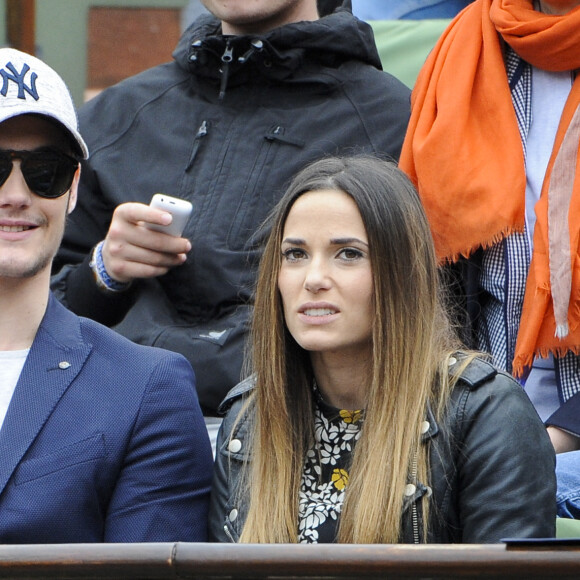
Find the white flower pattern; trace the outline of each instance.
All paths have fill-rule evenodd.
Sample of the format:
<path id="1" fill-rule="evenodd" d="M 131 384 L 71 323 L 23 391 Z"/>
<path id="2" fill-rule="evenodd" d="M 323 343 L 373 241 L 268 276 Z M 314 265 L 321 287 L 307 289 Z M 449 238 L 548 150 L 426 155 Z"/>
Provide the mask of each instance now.
<path id="1" fill-rule="evenodd" d="M 316 404 L 315 411 L 315 440 L 313 446 L 306 455 L 299 494 L 299 517 L 298 534 L 299 542 L 306 543 L 333 542 L 348 480 L 348 472 L 354 447 L 361 434 L 362 418 L 362 411 L 340 411 L 331 407 L 322 400 L 319 393 L 315 391 Z"/>

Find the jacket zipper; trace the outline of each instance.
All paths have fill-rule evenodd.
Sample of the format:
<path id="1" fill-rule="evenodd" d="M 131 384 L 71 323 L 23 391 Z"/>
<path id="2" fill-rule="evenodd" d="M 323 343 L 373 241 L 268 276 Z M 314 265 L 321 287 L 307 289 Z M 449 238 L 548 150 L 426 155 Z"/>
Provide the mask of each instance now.
<path id="1" fill-rule="evenodd" d="M 233 49 L 230 44 L 230 41 L 228 40 L 223 54 L 221 58 L 222 63 L 221 74 L 220 92 L 219 93 L 218 100 L 223 100 L 225 96 L 227 85 L 229 73 L 229 66 L 233 59 Z"/>
<path id="2" fill-rule="evenodd" d="M 208 129 L 207 122 L 204 120 L 198 129 L 194 141 L 194 145 L 190 157 L 188 164 L 185 171 L 188 172 L 192 167 L 198 152 L 200 145 L 201 139 L 207 135 Z"/>
<path id="3" fill-rule="evenodd" d="M 266 140 L 271 141 L 277 141 L 277 142 L 295 146 L 298 147 L 305 147 L 305 141 L 294 137 L 289 137 L 285 135 L 285 128 L 280 125 L 278 125 L 268 133 L 265 136 Z"/>
<path id="4" fill-rule="evenodd" d="M 417 502 L 413 499 L 411 507 L 411 512 L 413 531 L 413 540 L 415 544 L 420 544 L 420 538 L 418 526 L 418 521 Z M 417 454 L 415 453 L 413 458 L 412 467 L 412 481 L 416 483 L 414 483 L 416 486 L 417 476 Z"/>

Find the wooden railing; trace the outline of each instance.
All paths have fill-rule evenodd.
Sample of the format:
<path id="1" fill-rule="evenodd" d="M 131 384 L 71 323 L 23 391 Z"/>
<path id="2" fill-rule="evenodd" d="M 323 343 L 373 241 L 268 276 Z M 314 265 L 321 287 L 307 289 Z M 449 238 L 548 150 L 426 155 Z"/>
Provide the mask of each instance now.
<path id="1" fill-rule="evenodd" d="M 93 579 L 99 578 L 120 579 L 161 579 L 174 578 L 209 579 L 263 579 L 267 578 L 332 579 L 386 578 L 447 579 L 479 577 L 497 579 L 578 579 L 580 575 L 580 545 L 574 541 L 548 544 L 502 545 L 429 545 L 421 546 L 399 545 L 262 545 L 195 544 L 191 543 L 27 545 L 0 545 L 0 578 Z"/>

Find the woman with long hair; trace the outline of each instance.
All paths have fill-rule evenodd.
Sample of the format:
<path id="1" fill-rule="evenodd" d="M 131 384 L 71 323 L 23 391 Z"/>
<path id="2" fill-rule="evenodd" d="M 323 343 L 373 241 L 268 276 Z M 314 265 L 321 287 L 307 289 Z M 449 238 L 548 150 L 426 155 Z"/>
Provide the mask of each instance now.
<path id="1" fill-rule="evenodd" d="M 321 159 L 298 173 L 272 214 L 257 281 L 248 378 L 231 391 L 221 407 L 227 412 L 218 441 L 209 533 L 213 541 L 390 543 L 403 542 L 494 542 L 508 536 L 553 536 L 555 524 L 554 452 L 541 421 L 519 384 L 473 353 L 462 352 L 449 323 L 439 293 L 438 269 L 429 227 L 415 189 L 394 163 L 370 157 Z"/>

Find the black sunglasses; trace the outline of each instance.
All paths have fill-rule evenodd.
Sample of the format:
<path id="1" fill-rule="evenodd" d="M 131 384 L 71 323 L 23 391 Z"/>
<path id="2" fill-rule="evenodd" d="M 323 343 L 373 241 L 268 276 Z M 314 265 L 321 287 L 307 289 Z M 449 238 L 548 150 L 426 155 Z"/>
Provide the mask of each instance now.
<path id="1" fill-rule="evenodd" d="M 42 148 L 31 151 L 0 150 L 0 187 L 4 184 L 10 175 L 13 167 L 13 158 L 21 161 L 20 168 L 25 181 L 29 189 L 35 194 L 44 198 L 58 198 L 68 191 L 72 184 L 74 176 L 79 164 L 78 160 L 58 150 L 50 148 Z"/>

